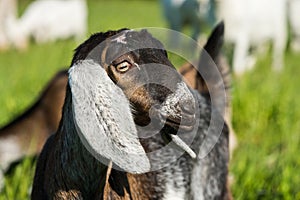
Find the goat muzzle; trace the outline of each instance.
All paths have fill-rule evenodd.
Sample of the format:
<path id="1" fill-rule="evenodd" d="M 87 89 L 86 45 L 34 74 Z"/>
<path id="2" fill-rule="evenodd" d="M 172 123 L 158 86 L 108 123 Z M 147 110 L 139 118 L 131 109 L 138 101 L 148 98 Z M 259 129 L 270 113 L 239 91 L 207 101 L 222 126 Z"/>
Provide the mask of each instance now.
<path id="1" fill-rule="evenodd" d="M 162 118 L 166 120 L 165 124 L 170 126 L 176 129 L 176 130 L 185 131 L 192 131 L 196 122 L 196 107 L 194 98 L 191 93 L 187 87 L 184 83 L 178 83 L 177 88 L 174 92 L 167 97 L 160 107 L 160 112 L 162 116 Z"/>

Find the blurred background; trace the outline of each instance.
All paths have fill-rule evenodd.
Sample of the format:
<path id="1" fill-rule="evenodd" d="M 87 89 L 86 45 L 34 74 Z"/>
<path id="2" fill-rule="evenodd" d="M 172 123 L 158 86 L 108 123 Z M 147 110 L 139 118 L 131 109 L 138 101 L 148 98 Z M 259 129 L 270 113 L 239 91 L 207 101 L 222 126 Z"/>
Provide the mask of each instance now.
<path id="1" fill-rule="evenodd" d="M 231 189 L 235 199 L 300 199 L 300 158 L 299 154 L 300 140 L 300 93 L 298 87 L 300 83 L 300 56 L 298 38 L 300 31 L 300 0 L 185 0 L 109 0 L 59 0 L 55 1 L 45 0 L 0 0 L 0 127 L 4 126 L 21 114 L 36 101 L 47 84 L 57 72 L 69 67 L 75 48 L 93 33 L 124 28 L 158 27 L 169 28 L 182 32 L 203 44 L 215 24 L 221 20 L 225 21 L 225 44 L 223 51 L 232 69 L 232 121 L 238 140 L 238 145 L 232 156 L 230 164 Z M 0 166 L 5 172 L 5 184 L 0 194 L 0 199 L 29 199 L 30 189 L 34 172 L 35 159 L 28 157 L 8 170 L 0 162 Z M 3 152 L 5 137 L 0 131 L 0 153 Z M 183 60 L 170 56 L 176 67 L 183 64 Z M 188 27 L 185 22 L 190 22 Z"/>

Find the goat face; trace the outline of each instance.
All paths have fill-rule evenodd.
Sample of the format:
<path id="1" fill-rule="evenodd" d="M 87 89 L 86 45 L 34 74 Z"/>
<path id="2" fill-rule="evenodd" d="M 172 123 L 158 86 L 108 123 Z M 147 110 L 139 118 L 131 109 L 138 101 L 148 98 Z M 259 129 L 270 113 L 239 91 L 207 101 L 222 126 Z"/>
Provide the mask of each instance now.
<path id="1" fill-rule="evenodd" d="M 150 35 L 147 31 L 143 30 L 139 32 L 127 30 L 123 30 L 114 34 L 104 33 L 109 36 L 96 45 L 88 41 L 84 43 L 94 47 L 84 47 L 83 52 L 87 49 L 92 48 L 86 56 L 86 59 L 91 59 L 97 62 L 104 68 L 111 80 L 121 88 L 130 102 L 131 108 L 136 125 L 149 128 L 161 128 L 164 124 L 168 125 L 177 131 L 179 129 L 186 131 L 192 130 L 195 122 L 195 102 L 193 96 L 168 58 L 162 44 Z"/>
<path id="2" fill-rule="evenodd" d="M 187 145 L 175 138 L 177 131 L 192 131 L 195 123 L 195 101 L 191 93 L 167 57 L 166 52 L 160 42 L 152 37 L 147 31 L 136 32 L 136 31 L 123 30 L 121 31 L 96 34 L 79 46 L 75 54 L 70 71 L 69 83 L 72 91 L 73 106 L 76 128 L 83 143 L 95 157 L 106 163 L 106 159 L 111 160 L 124 170 L 134 173 L 139 173 L 150 169 L 142 164 L 147 158 L 141 149 L 138 138 L 147 138 L 165 128 L 169 130 L 162 133 L 163 139 L 172 140 L 185 151 L 190 152 Z M 106 127 L 114 127 L 114 131 L 109 131 Z M 190 156 L 195 157 L 193 151 Z M 111 99 L 105 103 L 106 99 Z M 136 152 L 140 152 L 138 157 Z M 139 159 L 142 155 L 144 159 Z"/>

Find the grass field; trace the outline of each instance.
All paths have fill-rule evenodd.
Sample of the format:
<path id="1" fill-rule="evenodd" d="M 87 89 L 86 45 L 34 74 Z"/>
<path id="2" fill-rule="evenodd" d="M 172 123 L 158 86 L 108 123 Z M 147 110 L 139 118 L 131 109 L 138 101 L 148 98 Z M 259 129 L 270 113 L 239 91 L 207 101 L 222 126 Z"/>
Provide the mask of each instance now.
<path id="1" fill-rule="evenodd" d="M 270 55 L 261 58 L 254 70 L 240 77 L 234 77 L 233 86 L 233 124 L 239 140 L 239 145 L 234 154 L 230 167 L 230 172 L 235 176 L 231 188 L 235 199 L 300 199 L 300 158 L 299 154 L 300 140 L 300 93 L 298 87 L 300 83 L 299 77 L 300 73 L 300 54 L 286 52 L 285 67 L 281 73 L 276 73 L 271 70 L 270 63 Z M 59 70 L 69 66 L 74 49 L 78 43 L 71 40 L 39 45 L 31 44 L 29 49 L 24 52 L 18 52 L 14 50 L 0 53 L 0 126 L 4 125 L 20 113 L 33 102 L 47 81 Z M 165 27 L 158 2 L 154 1 L 105 1 L 89 0 L 89 34 L 99 31 L 103 31 L 125 27 L 133 28 L 146 27 Z M 34 168 L 31 159 L 26 159 L 21 165 L 17 166 L 13 173 L 6 177 L 6 186 L 0 195 L 0 199 L 28 199 Z M 22 9 L 29 1 L 22 1 Z"/>

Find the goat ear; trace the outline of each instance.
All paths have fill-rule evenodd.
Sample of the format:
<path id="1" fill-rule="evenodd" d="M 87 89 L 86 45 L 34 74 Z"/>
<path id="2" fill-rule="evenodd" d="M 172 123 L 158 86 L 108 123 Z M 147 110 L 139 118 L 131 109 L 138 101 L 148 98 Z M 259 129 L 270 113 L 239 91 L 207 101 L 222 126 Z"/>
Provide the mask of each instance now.
<path id="1" fill-rule="evenodd" d="M 223 115 L 227 100 L 225 96 L 230 96 L 230 90 L 229 92 L 231 76 L 230 75 L 230 68 L 226 60 L 222 55 L 221 52 L 224 40 L 224 22 L 220 22 L 214 29 L 209 37 L 204 49 L 201 53 L 200 60 L 198 64 L 198 68 L 196 78 L 196 86 L 199 92 L 208 97 L 209 97 L 212 102 L 212 106 L 217 108 Z"/>
<path id="2" fill-rule="evenodd" d="M 206 51 L 210 56 L 213 60 L 216 60 L 220 52 L 223 45 L 224 39 L 224 23 L 223 21 L 218 24 L 217 25 L 213 30 L 207 41 L 207 42 L 204 47 L 204 48 Z"/>
<path id="3" fill-rule="evenodd" d="M 145 152 L 139 141 L 137 131 L 132 116 L 129 103 L 122 90 L 112 82 L 103 68 L 98 64 L 90 60 L 85 60 L 74 65 L 69 71 L 69 83 L 71 88 L 72 96 L 73 115 L 76 128 L 82 142 L 93 156 L 107 165 L 109 159 L 123 170 L 132 173 L 143 173 L 150 170 L 150 164 Z"/>
<path id="4" fill-rule="evenodd" d="M 224 40 L 224 22 L 220 22 L 214 29 L 208 39 L 205 45 L 203 50 L 200 55 L 200 59 L 197 68 L 196 83 L 198 91 L 203 94 L 207 94 L 209 93 L 208 89 L 209 87 L 213 88 L 219 85 L 219 82 L 224 74 L 222 73 L 227 73 L 229 69 L 227 65 L 220 64 L 220 55 Z"/>

